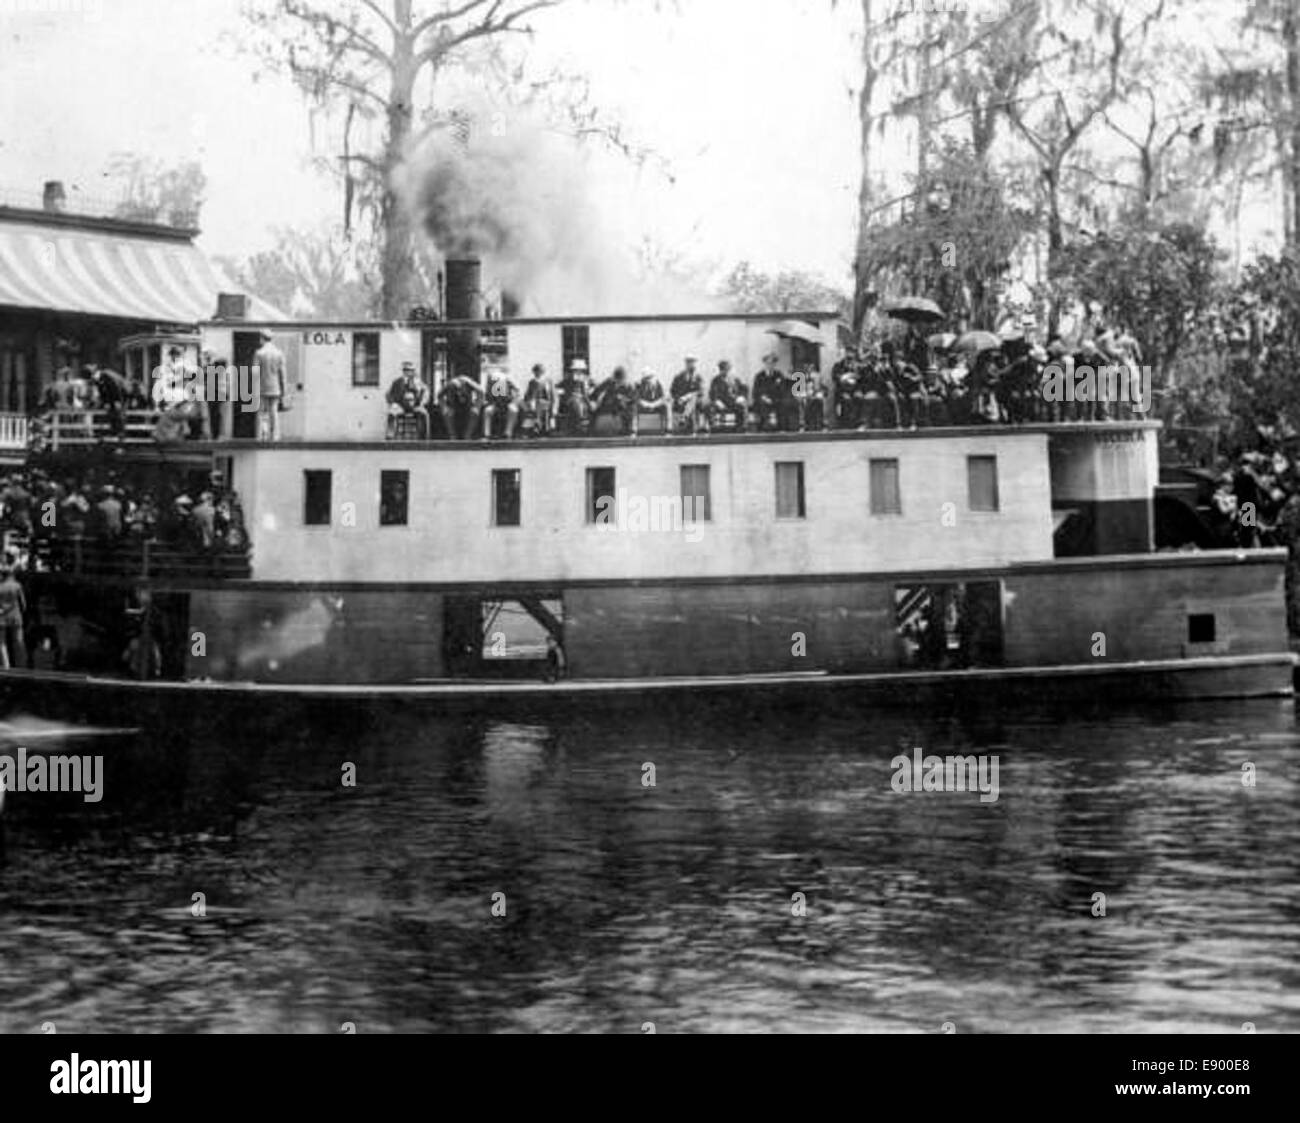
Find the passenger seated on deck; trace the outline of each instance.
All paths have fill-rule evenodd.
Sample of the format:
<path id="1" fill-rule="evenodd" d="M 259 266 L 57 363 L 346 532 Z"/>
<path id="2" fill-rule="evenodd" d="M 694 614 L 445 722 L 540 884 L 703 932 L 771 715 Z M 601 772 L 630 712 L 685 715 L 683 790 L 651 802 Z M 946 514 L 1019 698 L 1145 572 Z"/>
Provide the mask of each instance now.
<path id="1" fill-rule="evenodd" d="M 766 431 L 776 430 L 780 425 L 779 409 L 784 393 L 784 379 L 776 364 L 778 357 L 774 351 L 763 355 L 763 367 L 755 377 L 753 383 L 753 401 L 759 429 Z"/>
<path id="2" fill-rule="evenodd" d="M 553 382 L 546 374 L 544 364 L 538 363 L 532 367 L 530 380 L 524 394 L 522 410 L 522 417 L 531 421 L 533 435 L 538 436 L 550 433 L 555 420 L 556 400 L 556 390 Z"/>
<path id="3" fill-rule="evenodd" d="M 562 432 L 569 436 L 585 432 L 590 419 L 592 390 L 586 360 L 574 359 L 558 387 L 557 421 Z"/>
<path id="4" fill-rule="evenodd" d="M 797 425 L 800 430 L 819 431 L 826 427 L 826 390 L 821 380 L 819 372 L 810 364 L 804 369 L 795 371 L 792 380 L 792 391 L 795 397 L 798 411 Z"/>
<path id="5" fill-rule="evenodd" d="M 858 385 L 862 403 L 860 429 L 896 429 L 901 427 L 902 420 L 897 391 L 892 374 L 892 346 L 888 342 L 880 351 L 867 356 L 858 378 Z"/>
<path id="6" fill-rule="evenodd" d="M 633 412 L 635 401 L 635 389 L 629 380 L 626 369 L 620 365 L 615 368 L 611 376 L 599 385 L 593 395 L 594 412 L 593 417 L 607 416 L 614 418 L 617 422 L 620 433 L 629 434 L 634 431 Z"/>
<path id="7" fill-rule="evenodd" d="M 708 405 L 711 427 L 716 428 L 725 426 L 727 414 L 733 418 L 732 424 L 737 431 L 745 432 L 748 420 L 749 396 L 744 381 L 731 375 L 731 363 L 727 360 L 720 360 L 717 373 L 710 383 Z"/>
<path id="8" fill-rule="evenodd" d="M 505 439 L 513 439 L 518 425 L 520 410 L 520 389 L 505 369 L 498 367 L 487 371 L 487 390 L 483 412 L 483 426 L 482 435 L 485 440 L 491 439 L 494 419 L 504 419 L 503 432 Z"/>
<path id="9" fill-rule="evenodd" d="M 393 382 L 387 391 L 388 413 L 386 435 L 389 440 L 397 436 L 397 420 L 403 416 L 415 418 L 418 439 L 429 439 L 429 415 L 428 411 L 429 395 L 428 387 L 418 376 L 414 362 L 408 360 L 401 363 L 401 374 Z"/>
<path id="10" fill-rule="evenodd" d="M 689 354 L 684 358 L 685 366 L 673 379 L 670 389 L 673 414 L 680 424 L 689 429 L 692 434 L 708 431 L 708 415 L 706 409 L 706 393 L 702 375 L 697 370 L 697 356 Z"/>
<path id="11" fill-rule="evenodd" d="M 469 439 L 476 429 L 484 390 L 474 380 L 462 374 L 448 379 L 439 394 L 440 413 L 448 439 L 454 440 Z"/>
<path id="12" fill-rule="evenodd" d="M 669 402 L 661 382 L 653 369 L 647 367 L 642 370 L 641 376 L 635 387 L 635 407 L 632 418 L 632 436 L 639 434 L 640 414 L 658 414 L 661 419 L 661 429 L 665 434 L 669 432 L 670 425 Z"/>

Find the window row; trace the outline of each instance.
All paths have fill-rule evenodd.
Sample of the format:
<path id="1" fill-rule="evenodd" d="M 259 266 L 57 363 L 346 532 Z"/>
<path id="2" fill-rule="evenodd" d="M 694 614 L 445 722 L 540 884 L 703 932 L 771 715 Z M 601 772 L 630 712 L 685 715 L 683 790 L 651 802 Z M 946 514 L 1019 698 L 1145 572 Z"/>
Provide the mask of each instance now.
<path id="1" fill-rule="evenodd" d="M 895 458 L 876 458 L 869 460 L 869 512 L 873 515 L 902 515 L 899 460 Z M 806 518 L 804 463 L 798 460 L 775 463 L 774 496 L 775 518 L 785 520 Z M 967 456 L 967 506 L 972 512 L 995 512 L 999 510 L 997 463 L 995 455 Z M 495 469 L 491 471 L 491 524 L 504 527 L 521 525 L 521 469 Z M 681 465 L 679 496 L 685 521 L 711 521 L 711 474 L 709 465 Z M 586 469 L 585 521 L 590 524 L 608 522 L 618 495 L 615 467 L 590 467 Z M 407 526 L 409 514 L 410 472 L 405 470 L 380 471 L 380 526 Z M 310 469 L 304 472 L 303 523 L 311 527 L 331 524 L 332 496 L 332 470 Z"/>

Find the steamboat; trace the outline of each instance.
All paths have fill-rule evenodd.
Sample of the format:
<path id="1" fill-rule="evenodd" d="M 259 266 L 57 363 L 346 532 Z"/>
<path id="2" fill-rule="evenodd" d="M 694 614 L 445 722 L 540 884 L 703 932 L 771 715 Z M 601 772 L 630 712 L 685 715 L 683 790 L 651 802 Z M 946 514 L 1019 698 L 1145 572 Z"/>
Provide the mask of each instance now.
<path id="1" fill-rule="evenodd" d="M 543 318 L 483 316 L 476 262 L 449 263 L 446 318 L 393 323 L 305 323 L 257 318 L 236 298 L 199 325 L 136 331 L 119 348 L 127 376 L 146 382 L 174 347 L 198 370 L 215 354 L 246 370 L 268 337 L 283 355 L 287 392 L 274 440 L 259 432 L 257 403 L 224 402 L 225 415 L 195 439 L 158 441 L 155 414 L 53 409 L 24 466 L 44 480 L 87 479 L 89 492 L 161 491 L 163 514 L 176 496 L 207 503 L 234 496 L 241 530 L 231 544 L 177 545 L 149 528 L 105 542 L 83 533 L 30 543 L 21 578 L 28 604 L 27 663 L 0 672 L 10 703 L 47 716 L 139 724 L 153 715 L 224 716 L 249 703 L 307 715 L 411 705 L 446 711 L 531 713 L 557 707 L 861 702 L 939 707 L 1290 695 L 1293 681 L 1284 610 L 1285 550 L 1169 549 L 1157 540 L 1159 422 L 1140 420 L 761 432 L 734 422 L 692 435 L 649 413 L 637 430 L 455 438 L 392 418 L 385 389 L 407 363 L 436 391 L 454 377 L 481 381 L 485 367 L 609 370 L 620 364 L 672 374 L 689 354 L 749 376 L 773 350 L 782 369 L 826 369 L 837 351 L 837 317 L 828 312 Z M 33 495 L 32 536 L 40 538 L 40 495 Z"/>

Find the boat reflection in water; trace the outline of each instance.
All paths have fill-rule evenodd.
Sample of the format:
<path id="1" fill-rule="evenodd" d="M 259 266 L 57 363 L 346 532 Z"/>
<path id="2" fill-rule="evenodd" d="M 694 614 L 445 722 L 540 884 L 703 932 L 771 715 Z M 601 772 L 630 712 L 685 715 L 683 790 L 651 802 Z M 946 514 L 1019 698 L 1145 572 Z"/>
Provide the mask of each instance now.
<path id="1" fill-rule="evenodd" d="M 1300 1029 L 1295 950 L 1300 928 L 1292 903 L 1300 848 L 1300 745 L 1289 700 L 1082 715 L 1022 712 L 1012 719 L 834 712 L 681 720 L 671 710 L 531 720 L 398 718 L 367 728 L 268 736 L 254 723 L 243 736 L 173 740 L 155 736 L 114 741 L 103 802 L 92 806 L 31 795 L 8 806 L 8 862 L 0 874 L 0 1030 L 21 1031 L 54 1020 L 60 1031 L 337 1030 L 642 1031 L 764 1030 L 969 1031 L 1237 1030 L 1247 1020 L 1263 1031 Z M 1000 764 L 999 799 L 983 803 L 976 792 L 895 793 L 890 760 L 918 745 L 928 753 L 996 754 Z M 1257 786 L 1242 785 L 1242 764 L 1255 765 Z"/>

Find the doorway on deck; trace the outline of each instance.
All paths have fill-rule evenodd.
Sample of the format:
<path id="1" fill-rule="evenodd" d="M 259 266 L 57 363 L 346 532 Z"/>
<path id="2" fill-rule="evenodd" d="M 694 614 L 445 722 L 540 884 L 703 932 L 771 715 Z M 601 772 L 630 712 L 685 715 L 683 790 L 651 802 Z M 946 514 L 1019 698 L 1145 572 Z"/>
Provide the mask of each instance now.
<path id="1" fill-rule="evenodd" d="M 907 669 L 938 670 L 999 666 L 1003 660 L 1003 642 L 1002 583 L 995 580 L 966 582 L 929 582 L 895 586 L 896 634 L 901 665 Z"/>
<path id="2" fill-rule="evenodd" d="M 232 336 L 231 375 L 236 396 L 233 408 L 232 436 L 236 439 L 256 439 L 258 435 L 258 413 L 248 406 L 257 404 L 260 387 L 256 386 L 252 370 L 255 355 L 261 345 L 260 332 L 235 331 Z M 246 403 L 237 397 L 241 386 L 253 386 L 253 403 Z M 248 371 L 249 375 L 240 375 L 244 371 Z"/>
<path id="3" fill-rule="evenodd" d="M 541 679 L 555 673 L 556 663 L 563 664 L 564 614 L 562 596 L 550 590 L 496 596 L 448 597 L 444 609 L 444 657 L 448 674 L 453 677 Z"/>

